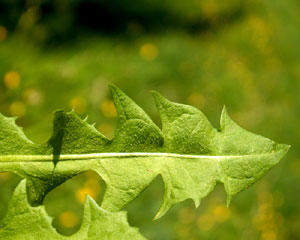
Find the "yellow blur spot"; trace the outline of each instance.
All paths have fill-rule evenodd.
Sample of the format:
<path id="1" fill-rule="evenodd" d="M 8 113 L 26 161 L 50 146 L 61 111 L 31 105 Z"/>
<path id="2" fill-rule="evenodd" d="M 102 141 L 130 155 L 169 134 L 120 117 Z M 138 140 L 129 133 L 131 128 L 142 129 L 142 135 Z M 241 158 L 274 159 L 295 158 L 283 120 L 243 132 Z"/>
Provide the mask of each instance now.
<path id="1" fill-rule="evenodd" d="M 10 111 L 11 115 L 21 117 L 23 117 L 25 113 L 26 109 L 26 107 L 24 103 L 20 101 L 16 101 L 11 104 L 9 110 L 10 108 Z"/>
<path id="2" fill-rule="evenodd" d="M 140 49 L 140 54 L 142 58 L 146 60 L 151 61 L 157 58 L 158 54 L 158 49 L 155 45 L 150 43 L 145 43 L 147 44 L 142 45 Z"/>
<path id="3" fill-rule="evenodd" d="M 20 83 L 21 78 L 19 74 L 20 73 L 18 73 L 14 71 L 9 71 L 11 72 L 7 72 L 4 77 L 4 82 L 6 87 L 10 89 L 14 89 L 18 87 Z"/>
<path id="4" fill-rule="evenodd" d="M 219 206 L 216 206 L 213 210 L 214 217 L 216 221 L 221 222 L 223 222 L 229 219 L 230 215 L 230 211 L 226 206 L 222 205 L 217 205 Z"/>
<path id="5" fill-rule="evenodd" d="M 277 208 L 279 208 L 283 206 L 285 201 L 284 194 L 281 192 L 276 192 L 273 194 L 274 202 L 274 206 Z"/>
<path id="6" fill-rule="evenodd" d="M 78 218 L 76 214 L 74 212 L 68 211 L 66 211 L 62 213 L 59 216 L 59 221 L 60 225 L 66 228 L 71 228 L 75 226 L 78 222 Z"/>
<path id="7" fill-rule="evenodd" d="M 194 209 L 188 208 L 184 208 L 180 210 L 179 215 L 179 221 L 183 223 L 184 224 L 190 224 L 194 221 L 196 217 L 196 213 L 195 213 Z"/>
<path id="8" fill-rule="evenodd" d="M 27 90 L 26 90 L 23 94 L 25 101 L 30 105 L 37 105 L 41 104 L 41 103 L 43 100 L 43 96 L 40 91 L 39 91 L 35 89 L 29 89 Z"/>
<path id="9" fill-rule="evenodd" d="M 24 30 L 28 29 L 34 25 L 34 24 L 38 19 L 40 15 L 40 8 L 37 6 L 30 6 L 32 7 L 28 8 L 26 12 L 22 14 L 18 23 L 20 28 L 22 28 Z"/>
<path id="10" fill-rule="evenodd" d="M 100 107 L 101 110 L 104 116 L 107 117 L 112 118 L 117 116 L 117 112 L 114 104 L 113 101 L 109 100 L 107 100 L 103 102 L 102 103 Z"/>
<path id="11" fill-rule="evenodd" d="M 194 73 L 195 69 L 195 64 L 191 62 L 187 61 L 185 61 L 181 62 L 178 66 L 178 70 L 183 74 L 186 76 L 191 74 Z"/>
<path id="12" fill-rule="evenodd" d="M 7 31 L 5 27 L 0 25 L 0 42 L 4 41 L 6 39 L 7 35 Z"/>
<path id="13" fill-rule="evenodd" d="M 99 181 L 96 179 L 90 179 L 86 181 L 84 185 L 84 188 L 92 190 L 92 191 L 95 197 L 96 196 L 99 194 L 99 193 L 101 189 L 100 186 Z"/>
<path id="14" fill-rule="evenodd" d="M 74 110 L 77 114 L 81 114 L 85 112 L 86 111 L 87 103 L 85 99 L 81 97 L 76 97 L 72 99 L 71 99 L 70 103 L 70 107 L 74 109 Z"/>
<path id="15" fill-rule="evenodd" d="M 99 125 L 98 124 L 97 128 L 102 134 L 109 138 L 112 138 L 114 133 L 114 126 L 113 128 L 112 124 L 108 123 L 104 123 Z"/>
<path id="16" fill-rule="evenodd" d="M 214 220 L 214 216 L 210 214 L 206 213 L 207 214 L 204 214 L 200 216 L 199 217 L 197 221 L 198 228 L 204 231 L 208 231 L 209 230 L 213 227 L 215 222 Z"/>
<path id="17" fill-rule="evenodd" d="M 7 180 L 11 178 L 12 177 L 12 173 L 8 172 L 1 172 L 0 175 L 0 180 Z"/>
<path id="18" fill-rule="evenodd" d="M 273 231 L 266 231 L 264 232 L 263 232 L 261 236 L 261 240 L 276 240 L 277 238 L 277 236 L 275 232 Z"/>
<path id="19" fill-rule="evenodd" d="M 281 198 L 279 193 L 277 197 L 276 194 L 273 195 L 265 190 L 258 195 L 258 201 L 259 205 L 258 206 L 257 212 L 253 217 L 253 224 L 255 228 L 261 232 L 261 240 L 274 240 L 278 239 L 277 232 L 283 220 L 283 218 L 279 211 L 278 213 L 274 207 L 275 201 Z"/>
<path id="20" fill-rule="evenodd" d="M 85 188 L 81 188 L 77 190 L 76 195 L 77 200 L 82 204 L 84 204 L 85 200 L 87 194 L 93 198 L 96 198 L 97 197 L 97 193 L 92 189 L 88 187 L 83 187 Z"/>
<path id="21" fill-rule="evenodd" d="M 200 109 L 204 107 L 205 105 L 205 97 L 198 93 L 195 93 L 191 94 L 188 98 L 188 102 L 189 104 L 194 106 Z"/>
<path id="22" fill-rule="evenodd" d="M 85 177 L 88 179 L 93 179 L 99 177 L 99 176 L 96 172 L 92 171 L 87 171 L 85 172 L 84 173 Z"/>
<path id="23" fill-rule="evenodd" d="M 189 234 L 190 236 L 190 229 L 186 227 L 183 225 L 184 226 L 177 227 L 175 230 L 178 236 L 179 237 L 181 237 L 178 239 L 190 239 L 189 236 L 190 238 Z"/>
<path id="24" fill-rule="evenodd" d="M 262 53 L 266 55 L 270 55 L 272 52 L 272 48 L 271 48 L 269 43 L 269 39 L 272 33 L 272 27 L 263 19 L 259 18 L 255 16 L 250 16 L 248 20 L 248 24 L 249 26 L 252 30 L 252 39 L 249 39 L 253 41 L 253 42 Z"/>
<path id="25" fill-rule="evenodd" d="M 273 197 L 271 193 L 269 192 L 261 192 L 258 197 L 258 199 L 261 205 L 262 204 L 267 204 L 265 203 L 270 204 L 268 203 L 272 204 L 273 202 Z"/>
<path id="26" fill-rule="evenodd" d="M 203 15 L 207 18 L 212 21 L 216 20 L 216 18 L 218 15 L 218 11 L 219 11 L 217 6 L 215 2 L 213 1 L 203 1 L 202 3 L 202 7 Z"/>

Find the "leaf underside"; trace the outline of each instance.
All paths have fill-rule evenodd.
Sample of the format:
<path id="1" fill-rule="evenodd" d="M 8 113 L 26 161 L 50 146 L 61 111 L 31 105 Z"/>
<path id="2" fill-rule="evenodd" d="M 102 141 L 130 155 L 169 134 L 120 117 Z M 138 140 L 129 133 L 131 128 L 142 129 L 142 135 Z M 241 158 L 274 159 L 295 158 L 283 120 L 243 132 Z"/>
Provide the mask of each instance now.
<path id="1" fill-rule="evenodd" d="M 95 239 L 101 239 L 114 240 L 118 239 L 127 240 L 144 240 L 145 238 L 140 235 L 137 229 L 130 227 L 127 222 L 126 212 L 109 212 L 99 207 L 95 201 L 87 195 L 85 204 L 83 222 L 78 232 L 69 237 L 58 234 L 51 224 L 52 219 L 48 216 L 43 206 L 33 207 L 27 202 L 26 185 L 26 180 L 22 180 L 20 184 L 17 187 L 13 195 L 8 208 L 8 213 L 0 225 L 0 239 L 12 240 L 25 239 L 37 239 L 44 240 L 55 239 L 60 240 Z"/>
<path id="2" fill-rule="evenodd" d="M 15 192 L 11 202 L 21 198 L 17 207 L 11 203 L 6 217 L 1 224 L 0 236 L 12 236 L 12 229 L 20 234 L 36 234 L 29 239 L 38 239 L 45 231 L 55 239 L 68 238 L 59 235 L 51 226 L 50 221 L 41 205 L 46 194 L 59 185 L 76 175 L 89 170 L 97 172 L 106 183 L 106 191 L 100 209 L 92 199 L 88 198 L 85 209 L 85 220 L 80 231 L 69 238 L 74 239 L 119 239 L 112 234 L 130 235 L 130 239 L 143 239 L 136 230 L 126 225 L 126 217 L 117 212 L 128 203 L 138 196 L 160 174 L 165 184 L 165 192 L 163 202 L 155 218 L 163 216 L 171 206 L 187 199 L 193 199 L 197 208 L 200 204 L 200 200 L 209 194 L 218 182 L 223 182 L 227 195 L 227 204 L 231 201 L 232 196 L 247 188 L 259 179 L 287 153 L 289 145 L 278 144 L 264 137 L 248 132 L 237 125 L 229 116 L 225 108 L 222 111 L 219 130 L 215 129 L 201 111 L 191 106 L 171 102 L 154 91 L 153 95 L 162 120 L 162 131 L 155 125 L 145 112 L 120 90 L 116 86 L 110 85 L 114 101 L 118 114 L 118 121 L 114 138 L 110 141 L 85 120 L 80 119 L 74 112 L 55 111 L 54 115 L 53 128 L 53 134 L 46 144 L 37 144 L 30 141 L 24 134 L 21 128 L 15 124 L 15 119 L 6 117 L 0 114 L 0 171 L 11 171 L 26 179 L 28 203 L 25 196 L 25 181 L 21 182 Z M 32 224 L 26 224 L 28 218 L 34 221 L 41 218 L 43 222 L 42 227 L 32 230 Z M 100 225 L 92 233 L 87 235 L 96 223 Z M 26 213 L 19 218 L 20 209 Z M 113 219 L 122 219 L 121 223 Z M 111 232 L 103 230 L 113 228 Z M 91 218 L 91 214 L 97 216 Z"/>

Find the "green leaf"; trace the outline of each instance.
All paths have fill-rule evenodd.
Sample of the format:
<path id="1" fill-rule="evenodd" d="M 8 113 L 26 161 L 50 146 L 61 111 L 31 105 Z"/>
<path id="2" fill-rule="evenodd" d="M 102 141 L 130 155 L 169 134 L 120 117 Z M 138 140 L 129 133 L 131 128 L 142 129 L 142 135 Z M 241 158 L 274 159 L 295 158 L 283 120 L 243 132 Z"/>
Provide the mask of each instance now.
<path id="1" fill-rule="evenodd" d="M 146 239 L 140 235 L 137 229 L 129 226 L 127 222 L 127 217 L 125 212 L 120 212 L 112 213 L 100 208 L 94 200 L 87 195 L 84 211 L 84 217 L 82 225 L 79 231 L 70 237 L 63 236 L 57 233 L 51 224 L 51 219 L 47 214 L 43 206 L 33 207 L 27 202 L 26 185 L 25 187 L 26 180 L 22 180 L 16 189 L 9 204 L 8 211 L 0 226 L 0 239 L 15 240 L 21 239 L 46 240 L 52 239 L 73 240 L 94 240 L 98 239 L 113 240 L 117 239 L 132 240 L 141 240 Z"/>
<path id="2" fill-rule="evenodd" d="M 83 221 L 81 228 L 78 233 L 76 233 L 72 239 L 82 239 L 95 240 L 102 239 L 113 240 L 117 239 L 130 240 L 146 240 L 142 235 L 140 235 L 137 229 L 129 226 L 127 222 L 127 213 L 123 211 L 121 212 L 110 212 L 98 206 L 97 204 L 91 197 L 87 196 L 86 200 L 85 209 L 85 213 Z"/>
<path id="3" fill-rule="evenodd" d="M 161 208 L 157 213 L 156 218 L 163 216 L 171 206 L 187 199 L 193 199 L 197 207 L 200 203 L 201 199 L 208 195 L 214 188 L 217 182 L 223 182 L 226 191 L 228 205 L 233 195 L 247 188 L 259 179 L 283 157 L 289 149 L 288 145 L 278 144 L 266 138 L 246 131 L 231 120 L 225 108 L 222 113 L 219 130 L 214 128 L 202 112 L 191 106 L 171 102 L 154 91 L 153 94 L 162 120 L 162 131 L 157 127 L 142 109 L 120 90 L 117 87 L 110 85 L 118 115 L 118 121 L 115 137 L 110 141 L 84 120 L 81 120 L 74 112 L 66 113 L 60 110 L 54 113 L 53 135 L 45 145 L 38 145 L 30 142 L 11 120 L 2 116 L 0 133 L 2 137 L 0 143 L 0 171 L 12 171 L 27 179 L 27 185 L 29 196 L 29 202 L 33 205 L 42 204 L 43 198 L 49 191 L 68 179 L 85 171 L 92 170 L 98 173 L 106 183 L 106 190 L 101 207 L 109 211 L 118 211 L 135 198 L 160 174 L 165 184 L 165 193 Z M 7 146 L 15 143 L 15 152 L 12 146 Z"/>
<path id="4" fill-rule="evenodd" d="M 20 154 L 39 154 L 43 152 L 45 152 L 44 146 L 42 146 L 35 144 L 26 137 L 21 127 L 17 126 L 15 122 L 16 118 L 14 117 L 7 117 L 3 116 L 0 112 L 0 144 L 1 142 L 0 151 L 0 155 L 8 155 L 13 154 L 11 155 Z"/>

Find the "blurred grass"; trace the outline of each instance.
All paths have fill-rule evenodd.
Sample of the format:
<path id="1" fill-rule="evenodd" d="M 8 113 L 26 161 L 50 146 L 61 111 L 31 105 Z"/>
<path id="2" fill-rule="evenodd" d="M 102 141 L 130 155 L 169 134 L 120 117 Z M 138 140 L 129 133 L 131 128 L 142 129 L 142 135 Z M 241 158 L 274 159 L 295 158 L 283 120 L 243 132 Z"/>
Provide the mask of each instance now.
<path id="1" fill-rule="evenodd" d="M 232 118 L 244 128 L 279 142 L 291 144 L 292 148 L 285 159 L 260 181 L 248 190 L 236 196 L 228 210 L 225 206 L 225 193 L 221 185 L 195 209 L 191 201 L 187 201 L 175 207 L 163 218 L 155 222 L 151 221 L 161 202 L 163 194 L 163 183 L 159 177 L 140 197 L 126 207 L 131 225 L 140 227 L 143 234 L 151 239 L 258 239 L 267 240 L 300 238 L 299 194 L 300 162 L 300 129 L 299 125 L 300 105 L 300 50 L 299 45 L 300 3 L 294 0 L 282 1 L 250 1 L 246 4 L 239 1 L 231 1 L 225 4 L 221 1 L 208 0 L 196 6 L 197 1 L 188 1 L 184 4 L 179 1 L 154 2 L 147 15 L 139 24 L 137 16 L 146 11 L 140 2 L 121 11 L 126 15 L 124 26 L 115 21 L 119 32 L 112 34 L 106 31 L 94 32 L 97 26 L 93 26 L 94 30 L 84 31 L 86 25 L 81 26 L 80 34 L 69 34 L 72 23 L 76 23 L 76 16 L 71 15 L 72 5 L 67 5 L 70 12 L 70 24 L 55 11 L 49 20 L 43 17 L 44 6 L 27 4 L 13 22 L 17 27 L 4 21 L 0 28 L 0 110 L 4 115 L 19 115 L 18 123 L 32 140 L 42 143 L 48 140 L 52 130 L 52 112 L 58 108 L 69 110 L 73 108 L 82 117 L 89 116 L 89 123 L 96 122 L 96 127 L 106 135 L 112 138 L 117 116 L 107 86 L 107 81 L 116 84 L 133 99 L 160 125 L 159 117 L 148 90 L 157 90 L 173 101 L 194 105 L 202 110 L 215 126 L 219 126 L 219 118 L 222 107 L 226 105 Z M 54 216 L 53 225 L 63 234 L 70 235 L 79 228 L 82 219 L 83 197 L 87 192 L 100 202 L 105 188 L 103 182 L 92 171 L 73 178 L 50 193 L 45 200 L 46 209 L 50 216 Z M 21 179 L 11 173 L 0 173 L 0 217 L 2 217 L 14 188 Z M 165 19 L 159 27 L 153 18 L 156 12 L 162 12 Z M 60 31 L 51 25 L 68 24 Z M 101 1 L 105 6 L 109 6 L 109 2 Z M 151 20 L 156 28 L 151 28 Z"/>

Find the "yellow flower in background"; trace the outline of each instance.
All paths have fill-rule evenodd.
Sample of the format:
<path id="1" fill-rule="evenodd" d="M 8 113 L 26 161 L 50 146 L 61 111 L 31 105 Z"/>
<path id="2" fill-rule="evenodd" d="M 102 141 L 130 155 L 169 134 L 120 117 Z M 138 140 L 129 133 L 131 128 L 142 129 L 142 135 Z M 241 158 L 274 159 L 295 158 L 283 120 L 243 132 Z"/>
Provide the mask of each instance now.
<path id="1" fill-rule="evenodd" d="M 6 39 L 7 35 L 7 31 L 5 27 L 0 25 L 0 42 L 4 41 Z"/>
<path id="2" fill-rule="evenodd" d="M 230 210 L 224 205 L 217 205 L 213 210 L 213 214 L 216 221 L 221 222 L 223 222 L 229 219 L 230 215 Z"/>
<path id="3" fill-rule="evenodd" d="M 41 92 L 39 90 L 35 89 L 28 89 L 24 91 L 23 96 L 27 104 L 28 103 L 30 105 L 37 105 L 41 104 L 43 100 L 43 96 Z"/>
<path id="4" fill-rule="evenodd" d="M 215 223 L 215 219 L 213 215 L 208 213 L 206 213 L 198 217 L 197 224 L 199 229 L 203 231 L 208 231 L 213 227 Z"/>
<path id="5" fill-rule="evenodd" d="M 212 0 L 208 1 L 204 1 L 200 3 L 202 3 L 201 6 L 203 15 L 207 18 L 211 20 L 215 20 L 218 16 L 218 12 L 219 10 L 216 2 Z"/>
<path id="6" fill-rule="evenodd" d="M 183 225 L 183 226 L 176 227 L 175 230 L 177 234 L 177 237 L 179 237 L 179 239 L 190 239 L 190 230 L 187 226 Z"/>
<path id="7" fill-rule="evenodd" d="M 101 103 L 100 108 L 102 112 L 105 117 L 113 118 L 117 116 L 117 112 L 113 101 L 110 100 L 106 100 Z"/>
<path id="8" fill-rule="evenodd" d="M 109 138 L 112 138 L 114 135 L 114 126 L 112 124 L 108 123 L 105 123 L 98 125 L 97 128 L 103 135 Z"/>
<path id="9" fill-rule="evenodd" d="M 80 97 L 76 97 L 72 99 L 71 99 L 70 103 L 70 107 L 74 109 L 74 110 L 77 114 L 81 114 L 85 112 L 86 110 L 87 105 L 87 101 L 84 98 Z"/>
<path id="10" fill-rule="evenodd" d="M 14 71 L 10 71 L 6 73 L 4 77 L 4 81 L 5 85 L 8 89 L 14 89 L 18 87 L 19 87 L 20 82 L 21 78 L 20 74 L 18 72 Z"/>
<path id="11" fill-rule="evenodd" d="M 285 202 L 285 198 L 283 193 L 281 192 L 274 192 L 273 195 L 274 200 L 273 203 L 275 208 L 279 208 L 283 206 Z"/>
<path id="12" fill-rule="evenodd" d="M 195 209 L 189 208 L 184 208 L 180 210 L 179 215 L 179 221 L 183 223 L 184 224 L 191 224 L 196 218 L 196 213 Z"/>
<path id="13" fill-rule="evenodd" d="M 77 225 L 77 224 L 79 220 L 77 215 L 73 212 L 70 211 L 66 211 L 62 213 L 59 216 L 59 224 L 64 227 L 67 228 L 71 228 Z"/>
<path id="14" fill-rule="evenodd" d="M 261 236 L 261 240 L 274 240 L 278 239 L 277 236 L 277 234 L 273 231 L 265 231 L 267 232 L 263 232 Z"/>
<path id="15" fill-rule="evenodd" d="M 275 196 L 280 198 L 280 194 L 276 194 L 272 195 L 270 192 L 264 191 L 259 193 L 258 198 L 258 203 L 259 203 L 257 211 L 252 220 L 253 222 L 254 228 L 256 228 L 260 233 L 261 231 L 261 240 L 275 240 L 280 238 L 281 239 L 278 235 L 280 231 L 280 227 L 282 224 L 283 218 L 280 212 L 275 209 L 274 206 L 274 197 Z"/>
<path id="16" fill-rule="evenodd" d="M 84 187 L 84 188 L 92 190 L 94 196 L 97 196 L 99 193 L 101 189 L 100 185 L 98 180 L 96 179 L 90 178 L 92 179 L 89 179 L 85 182 Z"/>
<path id="17" fill-rule="evenodd" d="M 151 61 L 157 58 L 158 54 L 158 49 L 155 45 L 150 43 L 145 43 L 147 44 L 142 45 L 140 49 L 140 56 L 144 59 L 150 61 Z"/>
<path id="18" fill-rule="evenodd" d="M 18 24 L 21 29 L 26 30 L 32 27 L 34 24 L 39 18 L 41 13 L 40 12 L 40 8 L 37 6 L 31 6 L 23 13 L 19 20 Z"/>
<path id="19" fill-rule="evenodd" d="M 99 176 L 96 172 L 92 171 L 87 171 L 85 172 L 84 173 L 85 177 L 88 179 L 93 179 L 99 177 Z"/>
<path id="20" fill-rule="evenodd" d="M 205 105 L 205 97 L 202 95 L 198 93 L 192 93 L 188 98 L 188 102 L 189 104 L 194 106 L 200 109 L 204 107 Z"/>
<path id="21" fill-rule="evenodd" d="M 82 204 L 84 204 L 85 200 L 87 194 L 93 198 L 96 198 L 97 197 L 97 193 L 92 189 L 88 187 L 83 187 L 85 188 L 81 188 L 77 190 L 76 195 L 77 200 Z"/>
<path id="22" fill-rule="evenodd" d="M 0 175 L 0 180 L 7 180 L 11 178 L 12 177 L 12 173 L 10 172 L 1 172 Z"/>
<path id="23" fill-rule="evenodd" d="M 23 117 L 25 113 L 26 109 L 26 107 L 24 103 L 20 101 L 15 101 L 10 105 L 9 109 L 12 116 L 14 116 Z"/>

